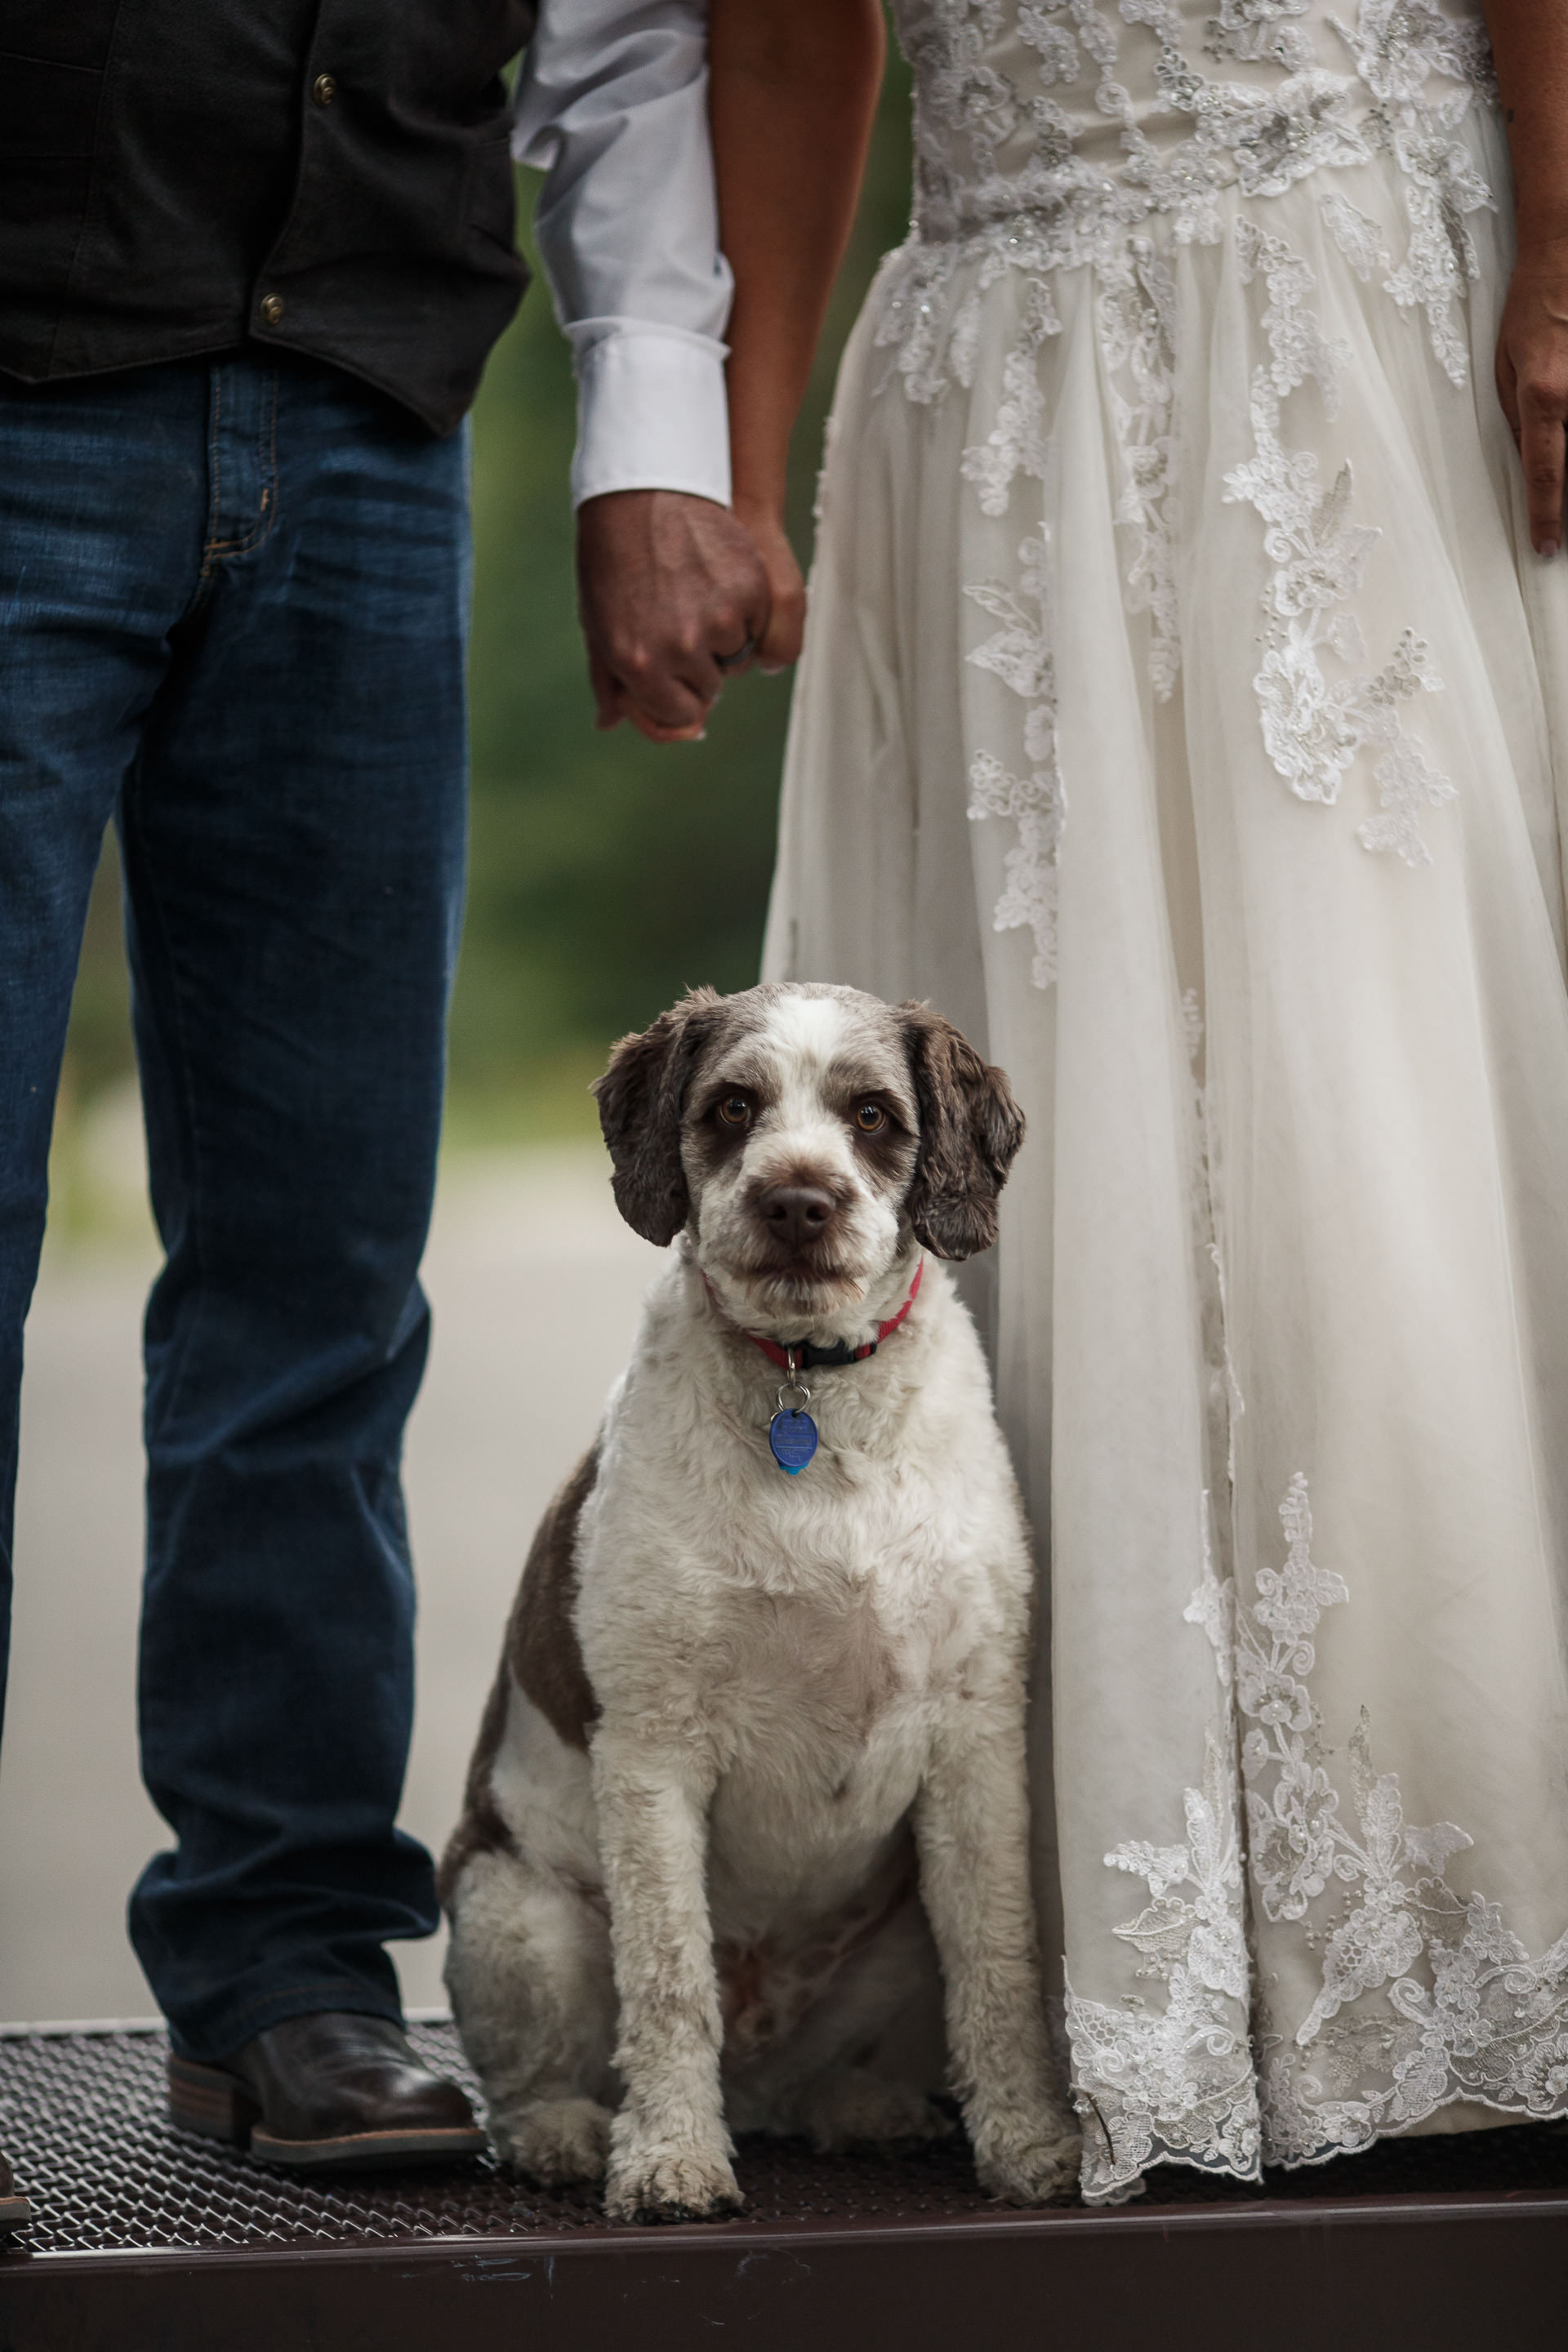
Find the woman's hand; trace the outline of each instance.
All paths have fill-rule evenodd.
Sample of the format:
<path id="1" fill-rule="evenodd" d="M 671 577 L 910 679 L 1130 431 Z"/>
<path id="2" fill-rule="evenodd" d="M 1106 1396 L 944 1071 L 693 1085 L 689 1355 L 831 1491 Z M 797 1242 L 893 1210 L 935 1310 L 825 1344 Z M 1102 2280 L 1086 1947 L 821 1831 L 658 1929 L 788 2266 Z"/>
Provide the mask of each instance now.
<path id="1" fill-rule="evenodd" d="M 736 497 L 734 510 L 758 551 L 767 578 L 771 597 L 771 613 L 767 628 L 755 647 L 755 660 L 763 672 L 771 674 L 791 666 L 800 657 L 806 607 L 805 587 L 797 559 L 777 510 L 755 506 L 740 495 Z"/>
<path id="2" fill-rule="evenodd" d="M 1500 398 L 1521 455 L 1527 492 L 1531 542 L 1538 554 L 1548 559 L 1557 554 L 1563 538 L 1564 456 L 1568 427 L 1568 236 L 1521 244 L 1505 304 L 1496 355 L 1496 378 Z"/>
<path id="3" fill-rule="evenodd" d="M 1568 0 L 1482 0 L 1490 38 L 1512 169 L 1518 257 L 1504 307 L 1495 362 L 1499 397 L 1519 448 L 1524 473 L 1532 546 L 1543 557 L 1556 556 L 1563 543 L 1565 425 L 1568 422 Z"/>

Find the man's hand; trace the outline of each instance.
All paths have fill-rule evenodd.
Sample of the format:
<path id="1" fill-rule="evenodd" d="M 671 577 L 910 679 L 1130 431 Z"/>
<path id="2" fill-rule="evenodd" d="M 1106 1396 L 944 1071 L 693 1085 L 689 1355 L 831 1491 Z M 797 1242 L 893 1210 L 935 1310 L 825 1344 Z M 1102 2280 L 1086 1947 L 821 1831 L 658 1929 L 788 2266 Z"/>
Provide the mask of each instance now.
<path id="1" fill-rule="evenodd" d="M 1556 556 L 1563 537 L 1565 429 L 1568 425 L 1568 238 L 1521 246 L 1504 308 L 1495 361 L 1499 395 L 1521 457 L 1526 485 L 1531 541 L 1538 555 Z"/>
<path id="2" fill-rule="evenodd" d="M 696 495 L 656 489 L 616 492 L 587 500 L 578 510 L 579 608 L 588 650 L 597 725 L 608 730 L 626 718 L 655 741 L 682 741 L 699 737 L 727 674 L 745 667 L 768 636 L 772 610 L 768 569 L 748 532 L 727 508 Z"/>

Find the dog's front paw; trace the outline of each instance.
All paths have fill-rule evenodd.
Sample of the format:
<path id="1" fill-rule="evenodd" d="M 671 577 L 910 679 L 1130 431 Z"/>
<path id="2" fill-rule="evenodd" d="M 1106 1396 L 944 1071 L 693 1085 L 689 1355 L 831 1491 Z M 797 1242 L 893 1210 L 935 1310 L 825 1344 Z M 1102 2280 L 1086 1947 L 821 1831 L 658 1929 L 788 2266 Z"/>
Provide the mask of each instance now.
<path id="1" fill-rule="evenodd" d="M 1012 2116 L 971 2126 L 977 2173 L 983 2186 L 993 2195 L 1013 2205 L 1034 2206 L 1057 2200 L 1070 2193 L 1079 2178 L 1081 2140 L 1067 2116 L 1053 2108 L 1037 2115 Z"/>
<path id="2" fill-rule="evenodd" d="M 529 2102 L 510 2110 L 490 2110 L 490 2132 L 501 2159 L 544 2187 L 602 2179 L 606 2168 L 612 2117 L 609 2110 L 590 2099 L 577 2098 Z"/>
<path id="3" fill-rule="evenodd" d="M 605 2212 L 611 2220 L 646 2222 L 718 2219 L 738 2210 L 744 2203 L 723 2145 L 708 2147 L 646 2133 L 634 2127 L 616 2130 L 606 2184 Z"/>

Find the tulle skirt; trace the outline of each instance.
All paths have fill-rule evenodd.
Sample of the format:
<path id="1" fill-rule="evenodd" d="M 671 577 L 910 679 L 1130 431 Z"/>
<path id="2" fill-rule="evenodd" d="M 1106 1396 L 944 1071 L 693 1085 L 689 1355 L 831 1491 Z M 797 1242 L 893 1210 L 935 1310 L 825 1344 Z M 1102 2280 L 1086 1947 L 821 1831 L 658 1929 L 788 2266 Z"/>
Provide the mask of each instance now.
<path id="1" fill-rule="evenodd" d="M 1064 2000 L 1090 2198 L 1125 2196 L 1152 2160 L 1255 2174 L 1260 2161 L 1311 2163 L 1395 2132 L 1568 2112 L 1568 1029 L 1561 826 L 1568 769 L 1568 567 L 1531 554 L 1515 455 L 1492 388 L 1492 347 L 1511 253 L 1507 213 L 1472 208 L 1426 271 L 1388 281 L 1413 233 L 1397 176 L 1378 163 L 1310 177 L 1266 203 L 1225 194 L 1217 242 L 1180 244 L 1161 220 L 1079 268 L 1032 271 L 990 247 L 910 246 L 889 259 L 844 360 L 826 457 L 808 632 L 793 715 L 766 971 L 931 999 L 1009 1073 L 1029 1123 L 993 1263 L 973 1276 L 1042 1561 L 1032 1795 L 1046 1963 Z M 1463 133 L 1480 177 L 1509 185 L 1496 117 L 1474 109 Z"/>

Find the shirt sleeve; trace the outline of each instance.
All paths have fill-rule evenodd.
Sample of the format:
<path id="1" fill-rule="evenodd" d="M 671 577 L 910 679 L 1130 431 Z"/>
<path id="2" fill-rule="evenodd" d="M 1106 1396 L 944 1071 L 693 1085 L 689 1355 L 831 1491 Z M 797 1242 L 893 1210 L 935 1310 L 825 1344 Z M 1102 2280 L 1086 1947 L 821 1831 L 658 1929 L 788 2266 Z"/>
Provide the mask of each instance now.
<path id="1" fill-rule="evenodd" d="M 613 490 L 666 487 L 729 504 L 731 490 L 723 336 L 733 287 L 718 243 L 717 204 L 708 125 L 707 0 L 543 0 L 519 86 L 515 154 L 546 173 L 533 224 L 558 317 L 574 350 L 580 412 L 572 484 L 574 503 Z"/>

